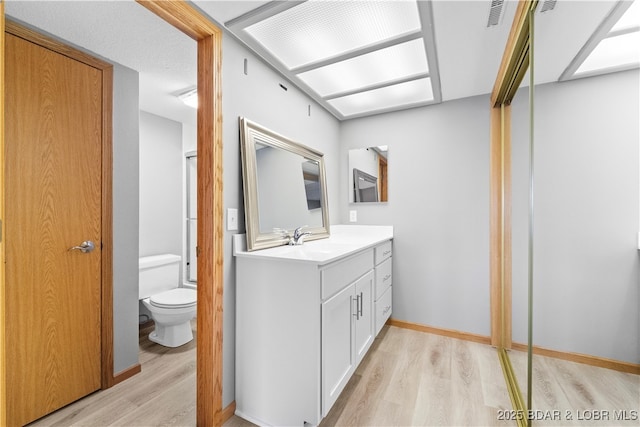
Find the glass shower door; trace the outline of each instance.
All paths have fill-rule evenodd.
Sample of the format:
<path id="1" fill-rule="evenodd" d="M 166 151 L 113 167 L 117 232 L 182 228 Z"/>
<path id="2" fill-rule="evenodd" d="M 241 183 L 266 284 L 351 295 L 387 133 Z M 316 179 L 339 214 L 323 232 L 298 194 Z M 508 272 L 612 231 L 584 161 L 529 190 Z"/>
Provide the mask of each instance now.
<path id="1" fill-rule="evenodd" d="M 197 281 L 197 256 L 196 252 L 197 238 L 197 156 L 194 152 L 186 155 L 186 180 L 187 184 L 186 211 L 186 219 L 187 249 L 186 253 L 187 259 L 186 265 L 187 273 L 187 281 L 195 284 Z"/>

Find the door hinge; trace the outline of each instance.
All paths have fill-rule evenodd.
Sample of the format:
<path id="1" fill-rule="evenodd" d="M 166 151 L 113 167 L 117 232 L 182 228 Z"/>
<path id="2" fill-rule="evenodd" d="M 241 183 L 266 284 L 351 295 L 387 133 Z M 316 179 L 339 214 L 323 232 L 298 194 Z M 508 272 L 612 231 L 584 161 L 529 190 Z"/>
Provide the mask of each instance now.
<path id="1" fill-rule="evenodd" d="M 200 256 L 199 255 L 199 248 L 197 245 L 195 249 L 196 251 L 196 257 Z"/>

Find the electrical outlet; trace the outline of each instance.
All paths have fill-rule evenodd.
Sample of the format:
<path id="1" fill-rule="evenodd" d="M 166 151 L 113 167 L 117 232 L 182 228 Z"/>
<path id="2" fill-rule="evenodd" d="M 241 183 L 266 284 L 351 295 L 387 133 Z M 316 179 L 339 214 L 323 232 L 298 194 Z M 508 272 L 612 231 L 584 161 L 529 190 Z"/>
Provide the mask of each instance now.
<path id="1" fill-rule="evenodd" d="M 238 210 L 234 208 L 230 208 L 228 209 L 227 210 L 227 230 L 232 231 L 238 230 Z"/>
<path id="2" fill-rule="evenodd" d="M 357 222 L 357 212 L 356 210 L 352 210 L 349 212 L 349 216 L 350 222 Z"/>

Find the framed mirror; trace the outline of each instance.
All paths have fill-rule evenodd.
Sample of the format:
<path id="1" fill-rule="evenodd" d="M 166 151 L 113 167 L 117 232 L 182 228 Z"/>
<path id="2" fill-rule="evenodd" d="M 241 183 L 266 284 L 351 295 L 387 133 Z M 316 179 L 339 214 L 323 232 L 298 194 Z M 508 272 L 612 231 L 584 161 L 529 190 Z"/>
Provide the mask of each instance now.
<path id="1" fill-rule="evenodd" d="M 349 150 L 349 203 L 380 202 L 388 202 L 388 180 L 387 176 L 388 166 L 388 146 L 379 146 Z"/>
<path id="2" fill-rule="evenodd" d="M 287 244 L 295 229 L 304 225 L 304 231 L 311 233 L 305 240 L 311 240 L 329 237 L 330 232 L 327 199 L 326 179 L 323 153 L 291 140 L 259 125 L 245 118 L 239 117 L 247 241 L 247 250 L 252 251 Z"/>

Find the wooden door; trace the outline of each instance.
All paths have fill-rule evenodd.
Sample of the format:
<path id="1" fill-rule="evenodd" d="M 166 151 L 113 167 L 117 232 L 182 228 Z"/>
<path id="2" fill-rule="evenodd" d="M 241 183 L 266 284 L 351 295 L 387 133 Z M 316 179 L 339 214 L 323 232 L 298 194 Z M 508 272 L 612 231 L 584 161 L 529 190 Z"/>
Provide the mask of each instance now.
<path id="1" fill-rule="evenodd" d="M 5 158 L 6 192 L 6 329 L 7 421 L 10 426 L 25 424 L 99 389 L 101 385 L 101 286 L 102 108 L 103 84 L 100 70 L 10 34 L 6 34 L 6 109 Z M 69 249 L 86 241 L 95 242 L 95 250 L 86 253 Z"/>

